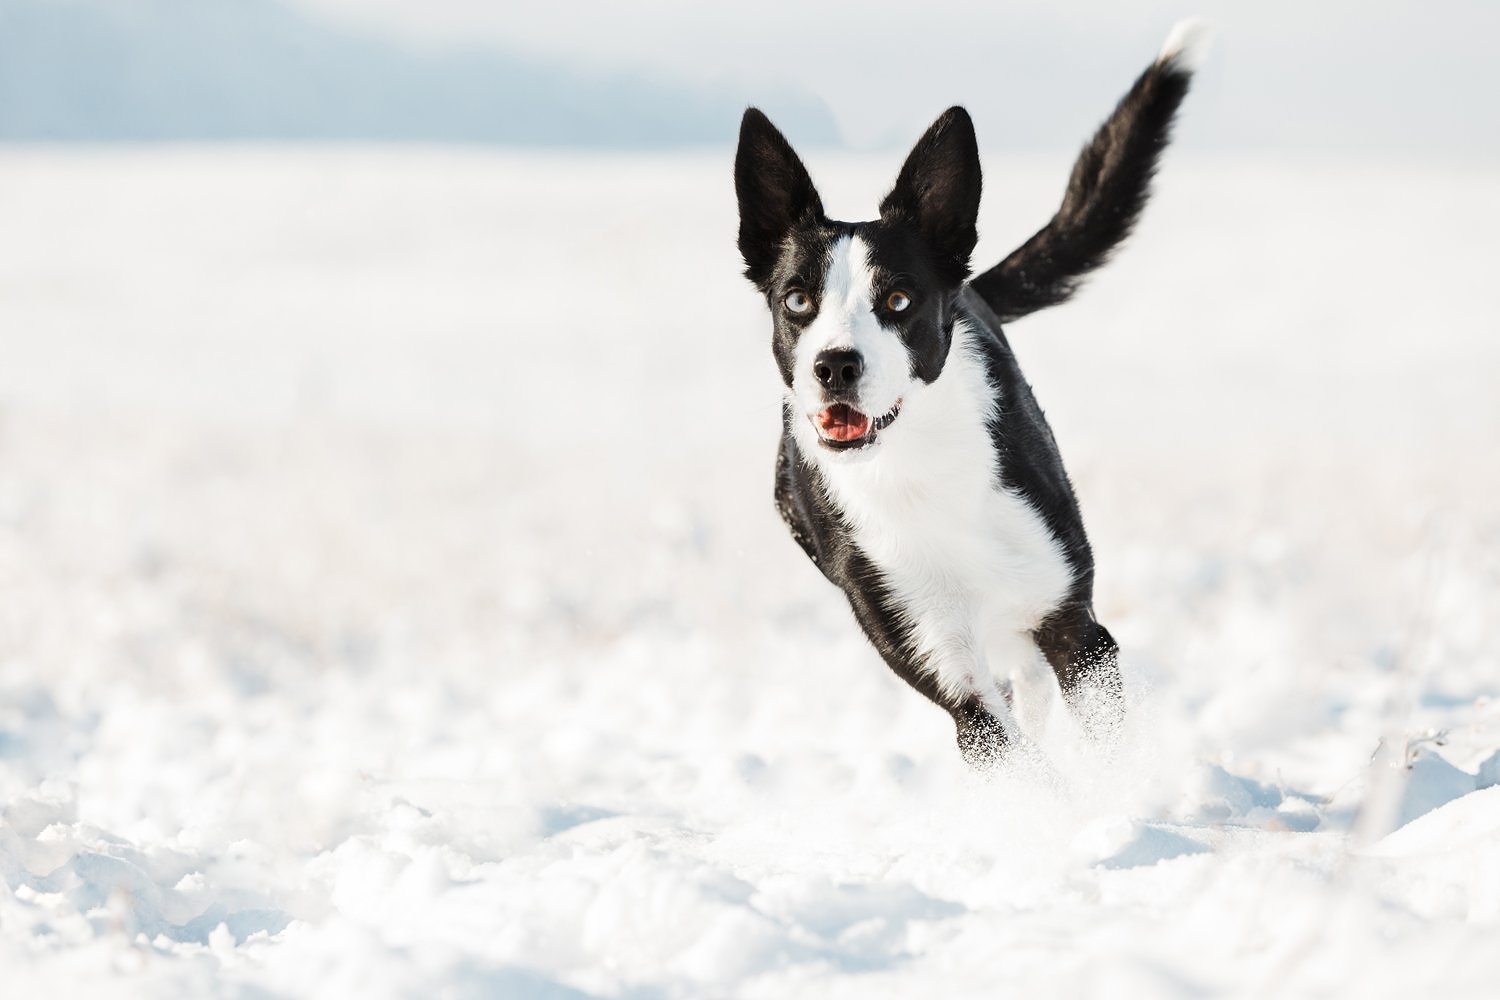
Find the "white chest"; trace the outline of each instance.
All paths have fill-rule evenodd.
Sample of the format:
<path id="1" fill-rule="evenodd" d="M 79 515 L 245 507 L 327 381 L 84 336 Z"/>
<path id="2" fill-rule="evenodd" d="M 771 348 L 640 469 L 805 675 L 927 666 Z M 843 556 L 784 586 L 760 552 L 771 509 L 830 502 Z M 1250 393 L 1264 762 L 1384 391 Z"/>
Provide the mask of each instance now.
<path id="1" fill-rule="evenodd" d="M 878 567 L 911 631 L 912 640 L 942 684 L 954 694 L 990 683 L 982 650 L 1033 630 L 1063 599 L 1071 583 L 1071 571 L 1055 538 L 1029 502 L 1000 488 L 997 461 L 988 430 L 990 415 L 1005 402 L 996 399 L 968 331 L 960 327 L 942 377 L 905 403 L 900 418 L 868 461 L 820 463 L 831 497 L 844 514 L 856 545 Z"/>

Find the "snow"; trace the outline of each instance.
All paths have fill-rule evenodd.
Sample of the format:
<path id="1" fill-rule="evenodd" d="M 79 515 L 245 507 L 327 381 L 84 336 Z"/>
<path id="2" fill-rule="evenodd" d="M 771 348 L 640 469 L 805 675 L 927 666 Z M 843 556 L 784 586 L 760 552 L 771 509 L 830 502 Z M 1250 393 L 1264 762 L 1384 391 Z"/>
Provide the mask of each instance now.
<path id="1" fill-rule="evenodd" d="M 568 158 L 483 152 L 248 148 L 0 152 L 0 944 L 7 996 L 667 997 L 1485 995 L 1500 972 L 1500 795 L 1494 787 L 1500 738 L 1500 526 L 1493 249 L 1500 194 L 1494 174 L 1461 168 L 1171 159 L 1141 233 L 1078 301 L 1009 331 L 1067 455 L 1098 552 L 1100 617 L 1123 643 L 1132 712 L 1112 755 L 1080 748 L 1055 712 L 1042 738 L 1053 765 L 977 779 L 961 766 L 948 720 L 888 675 L 831 589 L 787 537 L 768 500 L 779 403 L 761 306 L 737 274 L 728 156 Z M 1039 225 L 1059 195 L 1067 158 L 991 159 L 980 259 L 993 260 Z M 812 162 L 832 211 L 865 215 L 897 163 L 851 155 Z"/>

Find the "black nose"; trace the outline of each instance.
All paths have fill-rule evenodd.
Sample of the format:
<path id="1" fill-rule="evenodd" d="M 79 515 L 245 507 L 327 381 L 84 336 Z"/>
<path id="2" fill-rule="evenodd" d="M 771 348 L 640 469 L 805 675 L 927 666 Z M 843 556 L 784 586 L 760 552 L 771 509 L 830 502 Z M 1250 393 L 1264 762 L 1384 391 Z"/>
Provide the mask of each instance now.
<path id="1" fill-rule="evenodd" d="M 825 350 L 817 355 L 814 362 L 813 369 L 816 378 L 825 389 L 835 392 L 850 389 L 856 384 L 863 370 L 863 363 L 860 354 L 853 350 Z"/>

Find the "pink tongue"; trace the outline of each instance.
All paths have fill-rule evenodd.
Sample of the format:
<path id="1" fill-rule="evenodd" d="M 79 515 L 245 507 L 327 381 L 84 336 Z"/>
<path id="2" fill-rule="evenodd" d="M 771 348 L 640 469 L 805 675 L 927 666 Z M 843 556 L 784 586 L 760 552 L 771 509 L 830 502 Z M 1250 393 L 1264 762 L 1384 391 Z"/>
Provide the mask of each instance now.
<path id="1" fill-rule="evenodd" d="M 865 436 L 869 428 L 870 422 L 868 417 L 846 404 L 835 404 L 821 411 L 818 418 L 821 429 L 826 437 L 839 441 L 853 441 Z"/>

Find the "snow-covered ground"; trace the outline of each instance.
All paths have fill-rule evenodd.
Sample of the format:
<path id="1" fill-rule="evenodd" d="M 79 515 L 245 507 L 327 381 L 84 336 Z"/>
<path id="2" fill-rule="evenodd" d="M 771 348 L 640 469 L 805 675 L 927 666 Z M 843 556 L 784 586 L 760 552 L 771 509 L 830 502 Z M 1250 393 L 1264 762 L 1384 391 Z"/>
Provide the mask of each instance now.
<path id="1" fill-rule="evenodd" d="M 947 719 L 891 676 L 770 509 L 778 404 L 762 306 L 737 274 L 728 156 L 592 159 L 467 152 L 251 149 L 0 153 L 0 970 L 5 996 L 679 997 L 1493 995 L 1500 970 L 1500 434 L 1500 308 L 1494 296 L 1500 179 L 1484 170 L 1170 160 L 1140 236 L 1077 302 L 1009 330 L 1068 457 L 1099 556 L 1099 614 L 1124 645 L 1133 721 L 1114 759 L 1092 759 L 1055 740 L 1060 781 L 965 773 Z M 1069 166 L 1061 157 L 990 160 L 981 261 L 995 260 L 1049 215 Z M 865 218 L 898 164 L 899 156 L 810 158 L 833 213 Z"/>

